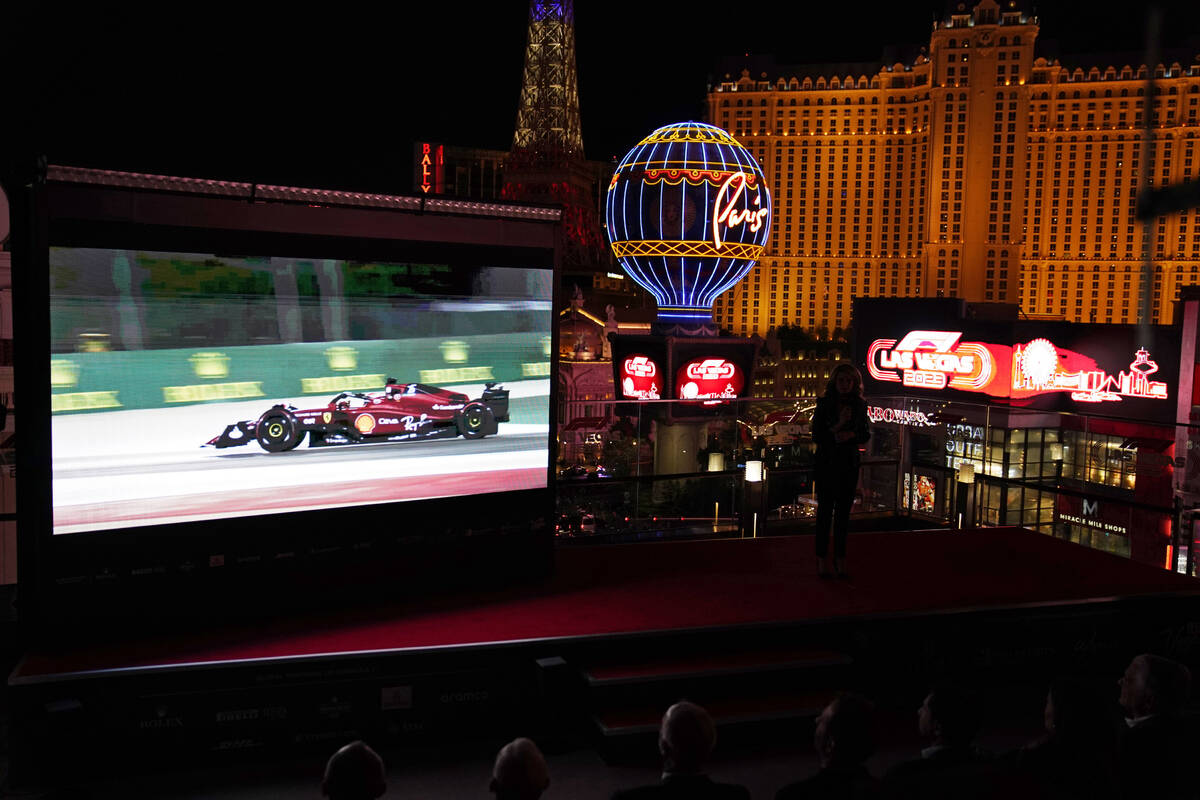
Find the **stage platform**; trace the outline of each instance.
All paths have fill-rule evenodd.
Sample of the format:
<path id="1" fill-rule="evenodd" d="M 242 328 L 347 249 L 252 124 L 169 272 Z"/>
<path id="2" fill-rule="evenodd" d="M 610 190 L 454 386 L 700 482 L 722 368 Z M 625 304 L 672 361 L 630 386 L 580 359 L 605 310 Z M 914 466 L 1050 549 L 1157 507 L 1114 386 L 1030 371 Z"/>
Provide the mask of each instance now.
<path id="1" fill-rule="evenodd" d="M 639 731 L 671 694 L 705 697 L 732 710 L 785 705 L 768 692 L 784 688 L 755 676 L 781 676 L 805 714 L 832 690 L 858 687 L 879 696 L 903 692 L 941 676 L 965 672 L 984 682 L 1035 680 L 1066 669 L 1115 674 L 1138 651 L 1160 652 L 1200 667 L 1200 582 L 1018 528 L 965 531 L 855 533 L 850 536 L 850 580 L 818 579 L 810 536 L 560 548 L 553 576 L 535 585 L 407 600 L 390 606 L 335 611 L 243 626 L 77 647 L 65 641 L 27 653 L 9 678 L 15 725 L 14 765 L 39 763 L 38 741 L 55 741 L 56 757 L 78 748 L 78 758 L 97 758 L 97 744 L 146 747 L 168 759 L 327 744 L 356 736 L 427 739 L 498 728 L 568 729 L 577 718 L 618 718 Z"/>

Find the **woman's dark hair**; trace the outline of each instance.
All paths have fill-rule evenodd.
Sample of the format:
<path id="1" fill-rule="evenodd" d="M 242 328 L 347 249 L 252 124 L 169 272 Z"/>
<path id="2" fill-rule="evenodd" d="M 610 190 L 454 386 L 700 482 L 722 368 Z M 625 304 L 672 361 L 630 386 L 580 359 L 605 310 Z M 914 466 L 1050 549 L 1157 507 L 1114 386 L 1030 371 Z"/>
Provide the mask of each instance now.
<path id="1" fill-rule="evenodd" d="M 824 395 L 827 397 L 836 397 L 838 393 L 836 386 L 838 376 L 843 373 L 847 373 L 851 375 L 854 384 L 850 394 L 862 399 L 864 394 L 863 387 L 863 380 L 860 372 L 854 365 L 848 362 L 842 362 L 835 367 L 831 373 Z"/>

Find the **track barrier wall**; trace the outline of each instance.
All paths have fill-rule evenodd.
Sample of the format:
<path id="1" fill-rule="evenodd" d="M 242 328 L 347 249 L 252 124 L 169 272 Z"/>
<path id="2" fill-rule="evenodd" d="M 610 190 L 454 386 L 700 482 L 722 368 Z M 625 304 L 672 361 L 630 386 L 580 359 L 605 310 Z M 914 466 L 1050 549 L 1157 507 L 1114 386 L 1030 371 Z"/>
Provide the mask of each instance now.
<path id="1" fill-rule="evenodd" d="M 313 342 L 210 348 L 191 348 L 58 354 L 51 358 L 52 409 L 55 414 L 169 407 L 207 402 L 261 398 L 267 400 L 307 395 L 322 396 L 347 391 L 372 391 L 382 389 L 387 378 L 443 386 L 465 383 L 499 382 L 550 378 L 549 331 L 510 334 L 365 341 Z"/>

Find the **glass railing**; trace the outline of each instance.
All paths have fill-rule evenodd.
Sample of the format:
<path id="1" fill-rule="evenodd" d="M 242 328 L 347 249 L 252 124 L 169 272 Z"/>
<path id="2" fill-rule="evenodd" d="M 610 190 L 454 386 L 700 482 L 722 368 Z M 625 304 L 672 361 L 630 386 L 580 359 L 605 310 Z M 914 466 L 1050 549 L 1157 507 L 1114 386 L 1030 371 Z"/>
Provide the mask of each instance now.
<path id="1" fill-rule="evenodd" d="M 1200 523 L 1200 427 L 1138 422 L 1120 418 L 896 396 L 868 397 L 872 436 L 865 449 L 853 514 L 906 518 L 902 527 L 1017 525 L 1145 563 L 1195 574 L 1191 529 Z M 560 537 L 573 541 L 628 540 L 674 536 L 742 536 L 811 530 L 815 516 L 814 446 L 807 426 L 816 398 L 779 398 L 733 401 L 708 407 L 670 401 L 635 403 L 593 402 L 573 404 L 560 415 L 558 501 Z M 748 488 L 743 467 L 749 459 L 763 461 L 763 482 Z"/>
<path id="2" fill-rule="evenodd" d="M 590 402 L 573 404 L 560 417 L 558 429 L 558 534 L 562 541 L 618 541 L 693 536 L 751 536 L 812 528 L 815 515 L 814 447 L 807 424 L 816 399 L 779 398 L 732 401 L 711 405 L 670 401 L 626 402 Z M 897 511 L 897 461 L 874 451 L 875 442 L 866 444 L 862 477 L 853 513 L 893 515 Z M 762 461 L 764 478 L 759 485 L 746 485 L 746 461 Z"/>

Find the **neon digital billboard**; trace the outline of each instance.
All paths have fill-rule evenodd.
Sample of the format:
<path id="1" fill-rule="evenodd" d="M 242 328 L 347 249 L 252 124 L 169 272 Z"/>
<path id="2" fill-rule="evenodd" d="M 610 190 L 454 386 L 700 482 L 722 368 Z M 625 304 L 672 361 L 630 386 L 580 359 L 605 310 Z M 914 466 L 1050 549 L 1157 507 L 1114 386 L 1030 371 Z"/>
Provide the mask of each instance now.
<path id="1" fill-rule="evenodd" d="M 963 335 L 959 332 L 917 330 L 909 332 L 902 340 L 880 339 L 873 342 L 868 351 L 868 370 L 875 379 L 887 382 L 899 382 L 906 386 L 933 389 L 953 388 L 968 391 L 986 391 L 997 372 L 996 361 L 986 344 L 975 342 L 959 342 Z"/>
<path id="2" fill-rule="evenodd" d="M 1112 375 L 1099 368 L 1070 371 L 1063 368 L 1057 348 L 1048 339 L 1040 338 L 1027 343 L 1014 345 L 1013 351 L 1012 392 L 1031 392 L 1068 391 L 1073 400 L 1090 403 L 1119 402 L 1124 397 L 1163 400 L 1168 400 L 1167 383 L 1149 378 L 1160 369 L 1145 348 L 1139 348 L 1134 354 L 1128 370 Z"/>
<path id="3" fill-rule="evenodd" d="M 621 363 L 619 383 L 623 399 L 657 400 L 662 398 L 662 369 L 654 359 L 644 354 L 635 354 L 623 359 Z"/>
<path id="4" fill-rule="evenodd" d="M 927 390 L 955 389 L 962 391 L 984 393 L 993 397 L 1018 399 L 1054 393 L 1068 393 L 1072 401 L 1090 403 L 1120 402 L 1125 398 L 1148 400 L 1168 400 L 1168 382 L 1153 379 L 1159 368 L 1150 351 L 1140 347 L 1129 354 L 1128 366 L 1112 374 L 1088 354 L 1058 346 L 1047 337 L 1037 337 L 1010 345 L 965 341 L 963 331 L 913 330 L 900 339 L 875 338 L 867 348 L 866 358 L 868 374 L 877 381 Z"/>
<path id="5" fill-rule="evenodd" d="M 704 358 L 689 361 L 677 371 L 676 378 L 677 398 L 684 400 L 700 400 L 713 401 L 739 398 L 744 386 L 744 378 L 742 370 L 738 365 L 723 358 Z"/>

